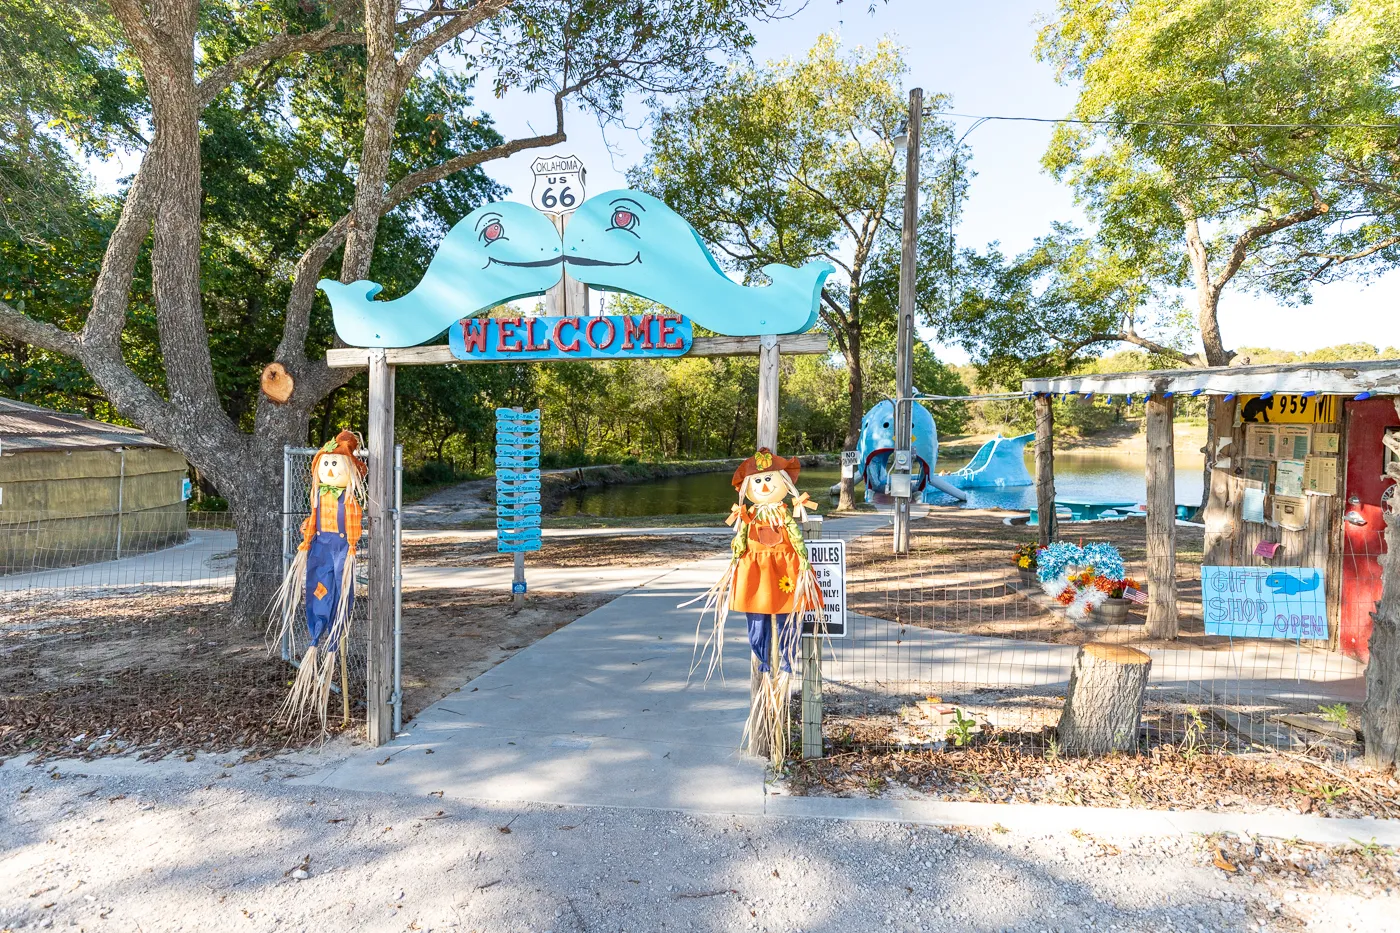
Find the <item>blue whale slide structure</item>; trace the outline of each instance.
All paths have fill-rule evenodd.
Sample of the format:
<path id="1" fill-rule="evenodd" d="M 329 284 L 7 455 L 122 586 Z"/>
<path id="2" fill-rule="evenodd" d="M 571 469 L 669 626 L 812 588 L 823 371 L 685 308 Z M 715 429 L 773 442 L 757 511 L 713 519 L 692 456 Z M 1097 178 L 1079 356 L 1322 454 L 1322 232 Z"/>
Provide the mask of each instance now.
<path id="1" fill-rule="evenodd" d="M 1035 435 L 1027 434 L 1011 438 L 999 436 L 983 444 L 971 461 L 960 470 L 947 474 L 936 474 L 938 447 L 937 429 L 932 416 L 922 404 L 914 403 L 912 419 L 911 446 L 918 477 L 913 491 L 925 503 L 937 502 L 942 495 L 961 501 L 967 501 L 967 489 L 1033 485 L 1033 481 L 1024 464 L 1024 449 Z M 866 484 L 866 501 L 870 501 L 875 494 L 889 494 L 889 460 L 894 450 L 894 404 L 887 399 L 877 403 L 864 415 L 858 449 L 859 472 L 856 480 Z"/>
<path id="2" fill-rule="evenodd" d="M 563 242 L 550 219 L 526 204 L 500 201 L 478 208 L 449 230 L 421 281 L 410 293 L 389 301 L 374 301 L 382 286 L 366 279 L 347 284 L 324 278 L 318 284 L 330 300 L 337 335 L 351 346 L 381 348 L 414 346 L 437 336 L 455 322 L 516 299 L 543 294 L 560 281 L 566 266 L 572 278 L 596 288 L 631 293 L 664 306 L 717 333 L 736 337 L 804 333 L 816 323 L 822 286 L 833 267 L 814 261 L 797 268 L 774 264 L 762 268 L 770 284 L 750 287 L 733 282 L 721 269 L 694 229 L 662 201 L 640 191 L 614 190 L 586 200 L 570 219 Z"/>

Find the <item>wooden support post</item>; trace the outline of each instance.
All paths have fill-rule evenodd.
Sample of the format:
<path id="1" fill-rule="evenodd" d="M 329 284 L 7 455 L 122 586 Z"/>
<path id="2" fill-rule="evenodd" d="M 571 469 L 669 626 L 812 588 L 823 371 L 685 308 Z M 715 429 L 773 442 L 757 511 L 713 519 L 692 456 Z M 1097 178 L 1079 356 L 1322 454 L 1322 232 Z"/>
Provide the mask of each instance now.
<path id="1" fill-rule="evenodd" d="M 1036 439 L 1035 446 L 1036 481 L 1039 539 L 1041 546 L 1047 546 L 1056 541 L 1058 528 L 1055 506 L 1053 432 L 1053 409 L 1051 395 L 1046 393 L 1037 395 L 1034 402 Z"/>
<path id="2" fill-rule="evenodd" d="M 1378 770 L 1400 765 L 1400 500 L 1392 500 L 1391 505 L 1384 509 L 1386 551 L 1379 557 L 1382 573 L 1382 593 L 1372 614 L 1373 626 L 1369 642 L 1370 657 L 1366 670 L 1366 693 L 1360 716 L 1367 765 Z"/>
<path id="3" fill-rule="evenodd" d="M 1146 438 L 1147 450 L 1146 473 L 1147 496 L 1146 539 L 1148 590 L 1147 634 L 1152 638 L 1175 639 L 1178 629 L 1175 536 L 1176 527 L 1174 447 L 1174 399 L 1153 393 L 1146 405 Z"/>
<path id="4" fill-rule="evenodd" d="M 1214 449 L 1206 449 L 1207 472 L 1204 494 L 1202 520 L 1205 525 L 1203 563 L 1210 565 L 1231 565 L 1236 563 L 1232 551 L 1239 529 L 1232 494 L 1235 485 L 1232 481 L 1233 471 L 1213 468 L 1217 460 L 1228 459 L 1234 467 L 1242 462 L 1244 451 L 1233 446 L 1234 422 L 1237 400 L 1212 397 L 1208 404 L 1214 429 L 1208 432 L 1208 444 L 1215 444 L 1217 439 L 1229 439 L 1232 443 L 1221 455 Z"/>
<path id="5" fill-rule="evenodd" d="M 821 637 L 802 637 L 801 735 L 802 757 L 808 759 L 823 757 L 823 687 L 821 667 Z M 823 521 L 820 516 L 809 515 L 803 526 L 804 539 L 808 542 L 822 538 Z"/>
<path id="6" fill-rule="evenodd" d="M 573 278 L 565 268 L 561 281 L 547 291 L 545 297 L 546 314 L 552 316 L 587 316 L 591 313 L 588 303 L 589 291 L 587 286 Z M 571 214 L 550 215 L 551 219 L 562 238 Z"/>
<path id="7" fill-rule="evenodd" d="M 823 758 L 823 704 L 820 637 L 803 637 L 802 641 L 802 694 L 801 709 L 802 713 L 801 734 L 802 757 L 806 759 Z"/>
<path id="8" fill-rule="evenodd" d="M 392 738 L 393 639 L 394 587 L 394 532 L 391 511 L 394 488 L 394 415 L 395 369 L 387 362 L 384 350 L 370 350 L 369 363 L 368 484 L 367 527 L 369 538 L 370 575 L 367 662 L 367 738 L 371 746 L 383 745 Z"/>
<path id="9" fill-rule="evenodd" d="M 778 342 L 775 336 L 767 335 L 760 338 L 757 411 L 757 447 L 766 447 L 773 451 L 777 445 L 780 361 Z M 770 755 L 769 737 L 764 730 L 750 730 L 748 751 L 752 755 L 767 759 Z M 763 675 L 759 670 L 757 658 L 750 653 L 751 669 L 751 705 L 759 700 Z M 770 652 L 777 652 L 776 632 L 770 640 Z M 778 668 L 776 654 L 772 658 L 774 670 Z"/>
<path id="10" fill-rule="evenodd" d="M 1071 672 L 1067 695 L 1057 732 L 1062 751 L 1069 755 L 1100 755 L 1134 750 L 1137 746 L 1141 715 L 1151 663 L 1150 655 L 1132 647 L 1091 642 L 1079 649 Z"/>

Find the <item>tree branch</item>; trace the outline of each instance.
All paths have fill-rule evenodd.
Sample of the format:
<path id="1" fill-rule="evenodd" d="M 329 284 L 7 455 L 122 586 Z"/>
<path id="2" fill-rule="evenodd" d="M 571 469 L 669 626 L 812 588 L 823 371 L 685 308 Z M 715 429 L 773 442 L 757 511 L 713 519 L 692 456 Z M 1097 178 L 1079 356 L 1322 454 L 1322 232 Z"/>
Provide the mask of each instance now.
<path id="1" fill-rule="evenodd" d="M 216 67 L 197 85 L 198 103 L 201 109 L 208 106 L 221 92 L 238 80 L 241 75 L 278 59 L 300 53 L 316 52 L 339 46 L 364 44 L 364 34 L 340 30 L 344 17 L 343 10 L 338 9 L 333 12 L 331 22 L 313 31 L 297 35 L 282 34 L 246 49 L 228 61 Z"/>
<path id="2" fill-rule="evenodd" d="M 4 301 L 0 299 L 0 333 L 17 341 L 77 359 L 81 350 L 81 344 L 76 334 L 30 317 L 20 312 Z"/>
<path id="3" fill-rule="evenodd" d="M 400 85 L 405 86 L 426 59 L 447 43 L 474 27 L 496 15 L 512 4 L 515 0 L 477 0 L 470 9 L 455 12 L 446 24 L 412 43 L 400 59 L 398 67 Z M 446 15 L 449 11 L 437 11 L 438 15 Z"/>

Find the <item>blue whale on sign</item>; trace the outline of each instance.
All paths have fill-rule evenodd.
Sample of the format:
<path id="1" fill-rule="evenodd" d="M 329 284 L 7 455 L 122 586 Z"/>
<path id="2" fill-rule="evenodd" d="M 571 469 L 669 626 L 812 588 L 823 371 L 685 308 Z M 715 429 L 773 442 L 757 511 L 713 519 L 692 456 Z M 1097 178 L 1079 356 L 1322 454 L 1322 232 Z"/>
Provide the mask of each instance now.
<path id="1" fill-rule="evenodd" d="M 1271 588 L 1276 595 L 1292 596 L 1316 590 L 1320 583 L 1320 575 L 1314 572 L 1310 580 L 1305 581 L 1302 577 L 1291 573 L 1279 572 L 1272 572 L 1265 579 L 1265 584 Z"/>
<path id="2" fill-rule="evenodd" d="M 763 286 L 743 286 L 728 278 L 692 226 L 661 200 L 639 191 L 619 188 L 587 199 L 571 217 L 564 233 L 564 263 L 571 277 L 592 287 L 632 294 L 658 303 L 717 333 L 733 336 L 777 335 L 806 332 L 816 323 L 823 283 L 833 270 L 826 262 L 810 262 L 798 268 L 773 263 L 762 268 L 771 283 Z"/>
<path id="3" fill-rule="evenodd" d="M 561 280 L 561 243 L 555 227 L 545 215 L 522 203 L 498 201 L 478 208 L 449 229 L 420 283 L 408 294 L 389 301 L 373 301 L 383 286 L 367 279 L 345 284 L 326 278 L 317 283 L 330 299 L 336 333 L 351 346 L 380 348 L 413 346 L 435 337 L 454 322 L 515 299 L 542 294 Z"/>

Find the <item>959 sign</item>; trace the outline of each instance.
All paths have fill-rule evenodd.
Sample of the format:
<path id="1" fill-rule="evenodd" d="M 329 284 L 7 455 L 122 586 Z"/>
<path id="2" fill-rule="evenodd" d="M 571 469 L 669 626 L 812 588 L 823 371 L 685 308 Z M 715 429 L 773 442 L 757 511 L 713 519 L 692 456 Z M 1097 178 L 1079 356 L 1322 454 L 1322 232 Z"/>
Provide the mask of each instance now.
<path id="1" fill-rule="evenodd" d="M 531 195 L 531 203 L 538 211 L 554 214 L 569 213 L 578 207 L 585 198 L 585 181 L 586 171 L 581 161 L 576 157 L 547 156 L 535 159 L 532 164 L 534 179 Z"/>

